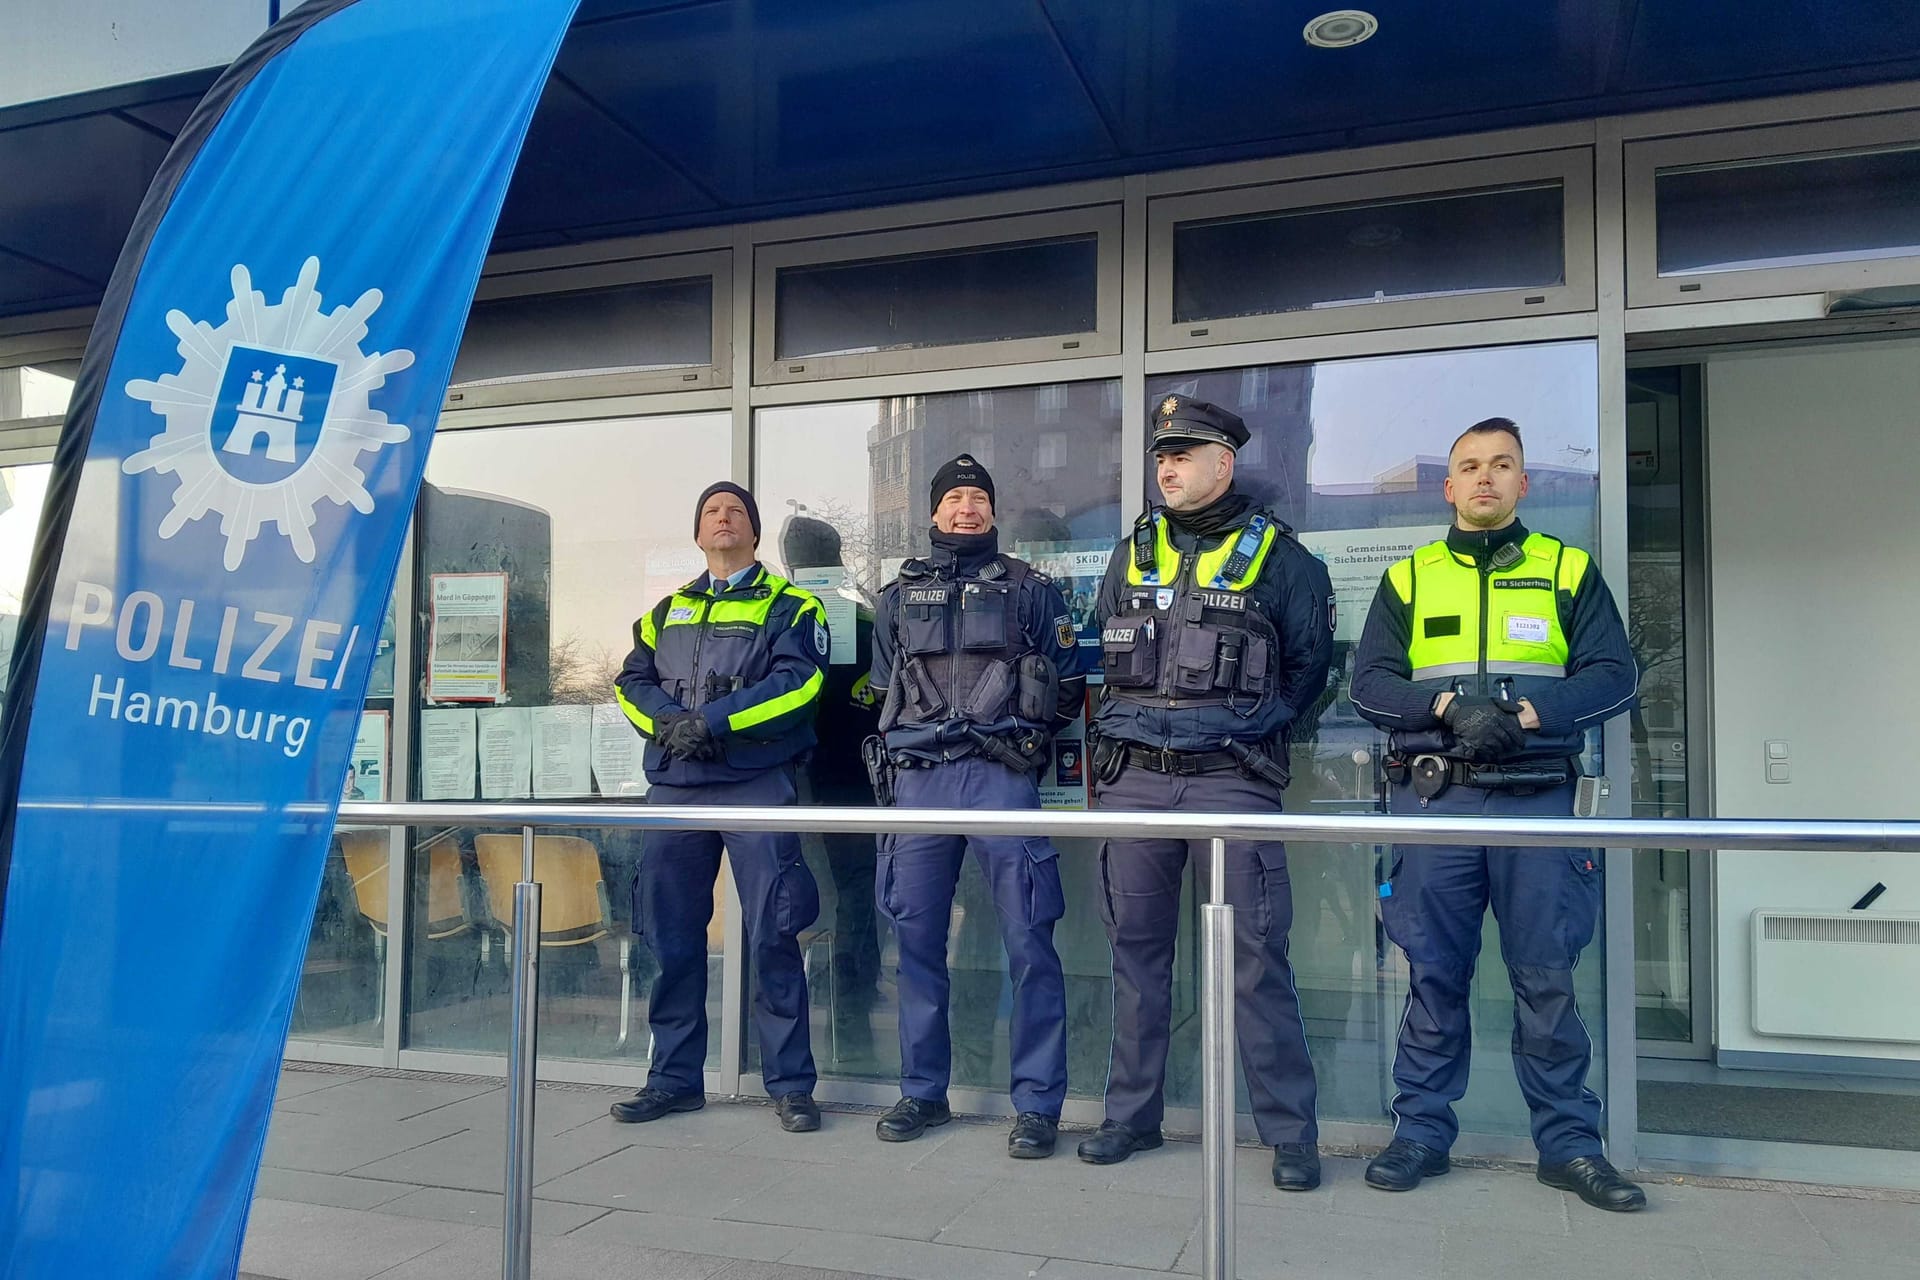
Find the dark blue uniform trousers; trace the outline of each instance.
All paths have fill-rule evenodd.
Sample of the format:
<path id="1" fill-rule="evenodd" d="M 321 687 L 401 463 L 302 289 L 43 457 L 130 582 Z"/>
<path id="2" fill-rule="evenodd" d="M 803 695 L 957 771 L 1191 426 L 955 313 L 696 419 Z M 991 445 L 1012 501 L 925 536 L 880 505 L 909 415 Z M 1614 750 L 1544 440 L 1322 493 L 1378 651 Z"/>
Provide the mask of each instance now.
<path id="1" fill-rule="evenodd" d="M 1487 906 L 1493 909 L 1515 1000 L 1511 1053 L 1520 1088 L 1530 1108 L 1532 1136 L 1543 1162 L 1556 1164 L 1600 1154 L 1600 1099 L 1584 1086 L 1593 1054 L 1591 1040 L 1574 1003 L 1573 966 L 1595 931 L 1601 894 L 1600 856 L 1592 849 L 1398 845 L 1381 907 L 1388 935 L 1409 957 L 1410 987 L 1394 1065 L 1396 1135 L 1447 1152 L 1459 1131 L 1452 1105 L 1467 1091 L 1471 1051 L 1470 994 Z M 1391 813 L 1487 816 L 1571 816 L 1572 784 L 1524 795 L 1455 785 L 1422 806 L 1407 783 L 1390 789 Z"/>
<path id="2" fill-rule="evenodd" d="M 707 1035 L 707 936 L 723 843 L 741 900 L 745 940 L 757 979 L 752 1018 L 761 1049 L 764 1084 L 770 1096 L 813 1091 L 817 1077 L 810 1046 L 807 985 L 797 934 L 815 921 L 819 912 L 818 886 L 802 858 L 799 838 L 793 833 L 676 831 L 648 832 L 635 885 L 634 920 L 662 970 L 652 989 L 649 1016 L 655 1047 L 647 1084 L 677 1094 L 703 1091 Z M 649 804 L 776 806 L 795 803 L 792 771 L 781 766 L 740 782 L 689 786 L 655 785 L 648 793 Z"/>
<path id="3" fill-rule="evenodd" d="M 1108 840 L 1102 854 L 1102 909 L 1113 954 L 1114 1035 L 1105 1100 L 1106 1118 L 1139 1130 L 1160 1127 L 1164 1114 L 1164 1085 L 1171 1030 L 1171 983 L 1183 879 L 1191 843 L 1201 902 L 1205 902 L 1211 862 L 1209 842 L 1172 839 Z M 1268 1145 L 1317 1141 L 1316 1084 L 1288 955 L 1292 902 L 1284 844 L 1234 841 L 1227 844 L 1226 890 L 1234 910 L 1236 1023 L 1241 1061 L 1259 1137 Z M 1130 764 L 1114 783 L 1096 786 L 1098 808 L 1163 811 L 1278 812 L 1282 806 L 1275 789 L 1231 770 L 1175 777 Z"/>
<path id="4" fill-rule="evenodd" d="M 951 911 L 965 850 L 971 848 L 991 889 L 1014 996 L 1010 1028 L 1011 1099 L 1016 1110 L 1059 1117 L 1066 1088 L 1065 980 L 1052 933 L 1065 907 L 1055 848 L 1048 839 L 954 834 L 881 836 L 876 888 L 877 907 L 893 926 L 898 948 L 902 1095 L 932 1101 L 945 1101 L 951 1075 L 950 984 L 947 955 Z M 902 808 L 1038 809 L 1039 800 L 1034 778 L 975 755 L 925 768 L 901 769 L 895 782 L 896 802 Z"/>

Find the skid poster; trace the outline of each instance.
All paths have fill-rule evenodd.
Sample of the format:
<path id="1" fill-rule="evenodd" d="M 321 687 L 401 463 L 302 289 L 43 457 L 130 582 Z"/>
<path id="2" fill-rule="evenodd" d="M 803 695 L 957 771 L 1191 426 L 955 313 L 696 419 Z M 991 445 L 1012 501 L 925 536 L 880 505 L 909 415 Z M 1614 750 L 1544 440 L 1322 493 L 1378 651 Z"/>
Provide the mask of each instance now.
<path id="1" fill-rule="evenodd" d="M 1081 649 L 1098 648 L 1100 628 L 1096 605 L 1101 583 L 1114 550 L 1112 541 L 1079 541 L 1063 543 L 1018 543 L 1011 552 L 1054 579 L 1067 603 Z"/>

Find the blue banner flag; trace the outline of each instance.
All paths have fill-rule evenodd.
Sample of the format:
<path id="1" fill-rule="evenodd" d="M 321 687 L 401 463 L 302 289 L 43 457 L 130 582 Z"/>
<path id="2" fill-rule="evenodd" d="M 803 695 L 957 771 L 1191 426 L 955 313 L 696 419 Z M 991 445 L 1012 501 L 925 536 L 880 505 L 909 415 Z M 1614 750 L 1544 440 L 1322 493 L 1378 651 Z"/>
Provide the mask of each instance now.
<path id="1" fill-rule="evenodd" d="M 217 81 L 179 136 L 139 214 L 94 325 L 55 465 L 0 737 L 0 1269 L 7 1278 L 233 1276 L 333 819 L 394 574 L 466 314 L 526 129 L 576 0 L 314 0 L 275 25 Z"/>

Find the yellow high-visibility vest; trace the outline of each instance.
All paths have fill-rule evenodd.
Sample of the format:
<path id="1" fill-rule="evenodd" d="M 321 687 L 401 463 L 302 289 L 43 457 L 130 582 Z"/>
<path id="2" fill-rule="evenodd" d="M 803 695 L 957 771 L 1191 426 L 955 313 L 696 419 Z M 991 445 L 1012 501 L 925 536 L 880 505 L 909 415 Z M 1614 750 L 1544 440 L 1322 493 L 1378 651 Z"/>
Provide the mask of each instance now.
<path id="1" fill-rule="evenodd" d="M 1560 618 L 1558 592 L 1575 592 L 1591 563 L 1586 552 L 1536 531 L 1522 543 L 1523 558 L 1513 566 L 1483 574 L 1477 566 L 1454 555 L 1444 539 L 1423 546 L 1388 570 L 1389 583 L 1411 612 L 1409 659 L 1412 680 L 1446 687 L 1462 677 L 1526 677 L 1552 679 L 1565 677 L 1569 646 Z"/>

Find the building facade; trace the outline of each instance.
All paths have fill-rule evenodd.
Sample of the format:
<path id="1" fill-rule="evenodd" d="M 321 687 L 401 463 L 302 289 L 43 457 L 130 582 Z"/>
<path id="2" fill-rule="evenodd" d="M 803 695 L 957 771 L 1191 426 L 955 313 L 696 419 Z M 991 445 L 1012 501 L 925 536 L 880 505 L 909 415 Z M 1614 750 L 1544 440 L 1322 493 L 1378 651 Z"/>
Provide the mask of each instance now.
<path id="1" fill-rule="evenodd" d="M 1292 811 L 1373 812 L 1382 742 L 1344 698 L 1359 626 L 1383 568 L 1449 523 L 1440 492 L 1446 446 L 1466 424 L 1497 414 L 1521 423 L 1534 485 L 1523 519 L 1593 551 L 1622 605 L 1643 671 L 1641 707 L 1590 743 L 1621 815 L 1914 819 L 1904 726 L 1920 721 L 1920 683 L 1909 674 L 1920 460 L 1920 79 L 1835 88 L 1059 180 L 1071 167 L 965 194 L 518 245 L 507 233 L 491 258 L 446 401 L 345 794 L 388 800 L 634 797 L 640 788 L 603 710 L 635 616 L 702 567 L 687 531 L 694 496 L 722 476 L 753 486 L 766 519 L 763 558 L 793 576 L 877 587 L 925 544 L 930 472 L 962 450 L 993 468 L 1004 540 L 1061 577 L 1087 644 L 1100 565 L 1152 494 L 1145 437 L 1150 406 L 1172 391 L 1238 408 L 1254 431 L 1240 475 L 1330 565 L 1339 599 L 1334 688 L 1293 746 Z M 1920 859 L 1907 856 L 1609 850 L 1603 928 L 1578 971 L 1616 1163 L 1821 1182 L 1920 1187 Z M 518 862 L 498 872 L 489 831 L 341 832 L 319 901 L 288 1056 L 432 1071 L 502 1072 L 509 1007 L 500 935 Z M 1406 966 L 1376 922 L 1383 847 L 1295 844 L 1293 953 L 1330 1142 L 1382 1143 Z M 25 572 L 54 442 L 90 320 L 84 276 L 8 237 L 40 224 L 0 201 L 0 245 L 49 275 L 13 274 L 0 319 L 0 646 Z M 649 957 L 624 947 L 639 836 L 584 829 L 602 905 L 547 940 L 541 1018 L 544 1075 L 632 1084 L 644 1079 Z M 887 925 L 809 836 L 827 902 L 807 944 L 824 1099 L 888 1101 L 898 1076 Z M 95 50 L 0 114 L 15 135 L 109 112 L 141 119 L 153 146 L 98 159 L 136 192 L 178 118 L 181 77 L 237 52 L 260 17 L 231 4 L 198 45 L 126 72 Z M 1004 1110 L 1006 992 L 990 900 L 970 867 L 953 918 L 956 1104 Z M 1095 905 L 1093 848 L 1064 841 L 1071 1119 L 1097 1119 L 1110 1031 L 1109 955 Z M 1464 1152 L 1522 1154 L 1528 1123 L 1505 1059 L 1511 1002 L 1496 964 L 1475 982 L 1478 1070 L 1462 1109 Z M 733 1093 L 759 1070 L 742 1026 L 748 993 L 738 917 L 724 893 L 711 934 L 709 1089 Z M 1169 1087 L 1176 1128 L 1198 1128 L 1197 907 L 1181 942 Z M 474 633 L 435 602 L 451 573 L 498 581 L 504 629 Z M 798 514 L 829 522 L 841 536 L 840 564 L 786 563 L 782 528 Z M 567 768 L 538 768 L 530 744 L 585 717 L 590 751 Z M 455 699 L 435 673 L 496 662 L 487 701 Z M 536 124 L 525 181 L 569 187 Z M 603 192 L 590 228 L 644 220 Z M 1059 805 L 1085 804 L 1066 763 L 1048 790 Z"/>

